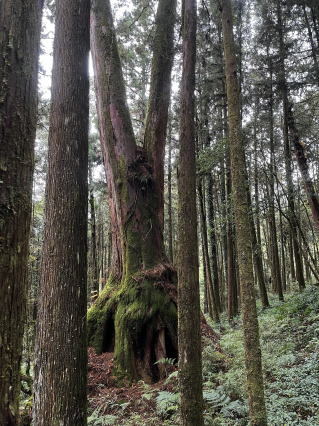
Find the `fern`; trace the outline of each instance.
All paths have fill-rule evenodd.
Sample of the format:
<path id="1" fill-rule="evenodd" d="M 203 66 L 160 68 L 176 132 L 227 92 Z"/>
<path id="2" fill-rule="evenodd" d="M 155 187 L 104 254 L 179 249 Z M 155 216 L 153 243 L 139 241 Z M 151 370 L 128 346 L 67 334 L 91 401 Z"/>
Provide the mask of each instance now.
<path id="1" fill-rule="evenodd" d="M 101 415 L 100 412 L 101 410 L 98 408 L 89 416 L 87 420 L 88 422 L 88 426 L 101 426 L 116 425 L 118 421 L 118 416 L 112 415 Z"/>
<path id="2" fill-rule="evenodd" d="M 178 409 L 179 401 L 179 397 L 180 397 L 179 393 L 174 393 L 167 391 L 163 391 L 159 392 L 156 398 L 156 410 L 159 416 L 163 418 L 166 418 L 170 416 L 175 413 Z"/>

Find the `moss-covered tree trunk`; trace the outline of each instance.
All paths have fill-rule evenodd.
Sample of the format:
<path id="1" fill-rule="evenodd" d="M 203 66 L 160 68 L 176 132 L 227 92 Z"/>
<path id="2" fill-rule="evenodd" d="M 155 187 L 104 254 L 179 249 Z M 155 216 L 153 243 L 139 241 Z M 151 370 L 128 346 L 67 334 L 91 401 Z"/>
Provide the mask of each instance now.
<path id="1" fill-rule="evenodd" d="M 243 138 L 241 127 L 239 93 L 233 27 L 232 8 L 230 0 L 221 0 L 222 12 L 222 22 L 224 42 L 225 66 L 228 108 L 228 114 L 230 149 L 232 181 L 233 196 L 236 230 L 236 238 L 238 259 L 243 321 L 246 371 L 250 421 L 252 425 L 261 426 L 267 424 L 264 396 L 261 354 L 259 339 L 259 331 L 254 289 L 254 282 L 252 258 L 252 249 L 249 216 L 251 212 L 248 194 L 248 185 Z"/>
<path id="2" fill-rule="evenodd" d="M 195 132 L 195 100 L 194 96 L 195 86 L 196 40 L 196 0 L 184 0 L 183 5 L 182 25 L 183 31 L 183 63 L 181 87 L 181 112 L 180 135 L 179 171 L 178 182 L 178 332 L 179 354 L 179 384 L 181 395 L 181 421 L 183 426 L 200 426 L 204 424 L 203 417 L 202 378 L 201 347 L 198 255 L 196 197 Z M 210 260 L 207 252 L 206 253 L 206 263 Z"/>
<path id="3" fill-rule="evenodd" d="M 49 137 L 48 169 L 46 185 L 46 203 L 43 252 L 42 256 L 36 346 L 33 424 L 37 426 L 82 426 L 87 424 L 86 408 L 87 404 L 86 385 L 87 353 L 86 325 L 87 295 L 86 283 L 87 279 L 88 150 L 89 82 L 88 71 L 90 0 L 57 0 L 56 11 L 52 83 L 52 98 Z"/>
<path id="4" fill-rule="evenodd" d="M 0 2 L 0 299 L 1 303 L 0 314 L 0 425 L 12 425 L 17 423 L 20 387 L 20 364 L 22 352 L 22 342 L 26 308 L 28 244 L 31 215 L 32 189 L 32 182 L 34 162 L 34 143 L 36 127 L 37 101 L 37 84 L 38 62 L 42 7 L 43 0 L 8 0 Z"/>
<path id="5" fill-rule="evenodd" d="M 176 1 L 160 0 L 157 13 L 149 107 L 147 115 L 144 147 L 137 147 L 126 99 L 125 87 L 114 27 L 110 1 L 94 0 L 92 4 L 91 23 L 91 47 L 95 72 L 95 82 L 100 134 L 109 189 L 112 199 L 111 209 L 112 239 L 116 239 L 117 256 L 121 259 L 122 267 L 119 278 L 110 277 L 109 282 L 89 313 L 89 342 L 98 352 L 115 350 L 115 370 L 118 377 L 133 380 L 140 378 L 149 381 L 158 379 L 163 373 L 161 364 L 154 364 L 159 358 L 177 357 L 176 273 L 166 258 L 163 240 L 163 167 L 170 89 L 170 79 L 173 57 L 173 37 Z"/>

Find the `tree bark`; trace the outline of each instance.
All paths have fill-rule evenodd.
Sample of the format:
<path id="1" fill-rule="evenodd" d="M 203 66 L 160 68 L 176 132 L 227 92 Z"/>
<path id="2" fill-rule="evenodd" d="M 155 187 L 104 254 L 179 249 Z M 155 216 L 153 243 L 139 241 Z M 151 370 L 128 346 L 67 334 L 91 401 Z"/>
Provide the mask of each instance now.
<path id="1" fill-rule="evenodd" d="M 205 282 L 207 291 L 208 311 L 210 316 L 215 322 L 219 322 L 219 311 L 214 290 L 212 278 L 210 262 L 208 245 L 207 228 L 207 222 L 205 210 L 203 189 L 201 180 L 199 178 L 197 187 L 198 189 L 198 194 L 200 210 L 201 225 L 203 250 L 204 255 L 204 259 L 205 275 L 206 280 Z"/>
<path id="2" fill-rule="evenodd" d="M 36 128 L 38 63 L 41 21 L 43 1 L 19 0 L 0 1 L 0 284 L 0 298 L 1 302 L 0 319 L 0 425 L 15 425 L 19 420 L 20 366 L 28 289 L 27 278 L 28 247 L 32 205 L 32 185 L 34 162 L 34 143 Z"/>
<path id="3" fill-rule="evenodd" d="M 212 266 L 213 282 L 213 287 L 217 310 L 221 312 L 220 287 L 220 283 L 218 265 L 218 255 L 216 234 L 215 227 L 215 211 L 213 195 L 213 178 L 211 172 L 207 178 L 207 199 L 208 215 L 208 219 L 210 246 L 210 250 Z"/>
<path id="4" fill-rule="evenodd" d="M 53 62 L 51 111 L 49 137 L 48 170 L 46 188 L 46 205 L 43 254 L 42 258 L 36 346 L 33 424 L 37 426 L 54 426 L 61 423 L 65 426 L 87 425 L 86 371 L 87 366 L 86 314 L 87 306 L 87 291 L 86 287 L 87 271 L 88 153 L 89 80 L 88 75 L 89 34 L 89 0 L 57 0 L 56 5 L 56 17 Z"/>
<path id="5" fill-rule="evenodd" d="M 92 281 L 90 290 L 96 293 L 94 294 L 98 296 L 99 290 L 99 275 L 98 270 L 97 249 L 96 226 L 95 202 L 94 194 L 92 184 L 92 171 L 90 166 L 89 168 L 89 193 L 90 215 L 91 241 L 91 267 Z"/>
<path id="6" fill-rule="evenodd" d="M 319 198 L 315 188 L 315 186 L 309 172 L 309 168 L 308 161 L 306 154 L 305 145 L 300 139 L 299 133 L 297 127 L 295 123 L 293 111 L 291 102 L 288 107 L 288 115 L 287 119 L 291 137 L 294 148 L 295 153 L 297 160 L 298 167 L 301 174 L 305 190 L 307 195 L 308 201 L 312 214 L 313 220 L 317 233 L 319 233 Z"/>
<path id="7" fill-rule="evenodd" d="M 228 320 L 231 321 L 234 317 L 238 315 L 239 311 L 238 302 L 238 287 L 236 269 L 236 251 L 234 233 L 235 235 L 233 212 L 232 186 L 231 181 L 231 176 L 230 155 L 229 150 L 227 147 L 226 162 L 226 177 L 227 199 L 227 270 L 227 278 L 228 300 L 227 302 L 228 306 Z"/>
<path id="8" fill-rule="evenodd" d="M 167 199 L 168 205 L 168 255 L 169 259 L 172 264 L 174 260 L 173 243 L 173 217 L 172 194 L 172 150 L 171 129 L 168 136 L 168 174 L 167 178 L 168 194 L 168 201 Z"/>
<path id="9" fill-rule="evenodd" d="M 316 81 L 319 87 L 319 66 L 317 56 L 316 47 L 314 41 L 310 24 L 307 12 L 305 5 L 302 5 L 302 8 L 304 16 L 306 26 L 310 43 L 313 61 L 315 74 Z"/>
<path id="10" fill-rule="evenodd" d="M 161 0 L 157 9 L 153 47 L 153 54 L 149 100 L 145 125 L 144 144 L 148 160 L 154 171 L 154 179 L 155 191 L 157 195 L 154 199 L 156 203 L 155 208 L 158 215 L 162 234 L 164 223 L 164 167 L 165 147 L 170 99 L 171 89 L 171 74 L 173 63 L 174 54 L 173 50 L 174 44 L 174 32 L 176 5 L 176 0 Z"/>
<path id="11" fill-rule="evenodd" d="M 100 134 L 109 191 L 112 198 L 111 213 L 112 241 L 117 238 L 116 249 L 123 266 L 120 277 L 107 285 L 89 313 L 89 342 L 98 352 L 114 350 L 115 368 L 114 372 L 120 380 L 135 380 L 142 377 L 147 382 L 159 379 L 163 374 L 162 364 L 154 364 L 158 360 L 166 357 L 177 358 L 177 348 L 176 272 L 168 262 L 164 251 L 163 234 L 163 170 L 156 170 L 163 166 L 163 158 L 168 113 L 170 85 L 170 70 L 166 69 L 172 62 L 173 48 L 173 31 L 174 27 L 176 2 L 164 0 L 159 2 L 156 20 L 155 45 L 153 60 L 151 89 L 152 97 L 148 109 L 144 147 L 137 147 L 126 99 L 125 86 L 116 39 L 110 2 L 102 0 L 94 0 L 92 4 L 91 21 L 91 46 L 95 76 L 95 81 Z M 164 33 L 168 43 L 161 44 L 159 40 Z"/>
<path id="12" fill-rule="evenodd" d="M 274 107 L 273 90 L 273 65 L 269 53 L 269 48 L 267 45 L 267 52 L 268 66 L 270 77 L 269 100 L 269 133 L 270 153 L 269 176 L 269 217 L 270 239 L 270 249 L 271 269 L 272 285 L 278 295 L 280 301 L 284 301 L 283 290 L 280 267 L 278 244 L 276 220 L 275 215 L 275 207 L 274 203 L 275 195 L 275 182 L 274 178 L 275 174 L 275 156 L 274 133 L 274 118 L 273 111 Z"/>
<path id="13" fill-rule="evenodd" d="M 196 173 L 195 150 L 195 101 L 194 97 L 195 85 L 196 39 L 196 0 L 184 0 L 183 5 L 182 25 L 183 31 L 183 68 L 181 86 L 181 111 L 178 189 L 179 204 L 178 213 L 178 331 L 179 357 L 179 384 L 181 395 L 181 420 L 183 426 L 200 426 L 204 424 L 203 417 L 202 372 L 201 349 L 200 314 L 198 259 L 198 252 L 196 198 Z"/>
<path id="14" fill-rule="evenodd" d="M 226 79 L 228 111 L 229 135 L 234 206 L 236 230 L 236 236 L 239 270 L 239 276 L 243 317 L 245 356 L 250 421 L 252 425 L 261 426 L 267 424 L 264 396 L 262 368 L 261 353 L 259 339 L 259 331 L 254 289 L 254 282 L 252 258 L 252 246 L 249 215 L 251 214 L 248 193 L 248 185 L 243 138 L 241 127 L 239 89 L 236 66 L 235 44 L 234 42 L 232 8 L 230 0 L 221 0 L 222 12 L 222 22 L 224 41 L 225 69 Z"/>

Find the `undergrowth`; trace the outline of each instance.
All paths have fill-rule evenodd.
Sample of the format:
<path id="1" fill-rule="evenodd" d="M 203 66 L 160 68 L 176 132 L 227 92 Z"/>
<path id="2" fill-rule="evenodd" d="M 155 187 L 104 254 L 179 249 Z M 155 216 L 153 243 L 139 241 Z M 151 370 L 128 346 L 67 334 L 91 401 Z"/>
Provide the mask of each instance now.
<path id="1" fill-rule="evenodd" d="M 319 289 L 310 285 L 303 293 L 287 296 L 284 304 L 271 299 L 272 307 L 266 310 L 259 309 L 259 318 L 264 371 L 266 399 L 269 425 L 288 426 L 301 425 L 313 426 L 319 424 Z M 203 376 L 206 426 L 249 425 L 245 386 L 244 353 L 242 339 L 241 322 L 238 318 L 231 327 L 224 322 L 220 340 L 221 350 L 217 350 L 208 340 L 204 340 L 203 357 Z M 172 372 L 167 379 L 167 383 L 173 384 L 170 391 L 162 391 L 153 386 L 143 384 L 143 392 L 140 404 L 145 406 L 146 413 L 132 411 L 124 401 L 112 415 L 102 415 L 108 410 L 95 410 L 88 420 L 89 425 L 156 425 L 160 424 L 166 426 L 179 425 L 179 396 L 177 382 L 177 372 Z M 153 401 L 152 409 L 148 404 Z"/>

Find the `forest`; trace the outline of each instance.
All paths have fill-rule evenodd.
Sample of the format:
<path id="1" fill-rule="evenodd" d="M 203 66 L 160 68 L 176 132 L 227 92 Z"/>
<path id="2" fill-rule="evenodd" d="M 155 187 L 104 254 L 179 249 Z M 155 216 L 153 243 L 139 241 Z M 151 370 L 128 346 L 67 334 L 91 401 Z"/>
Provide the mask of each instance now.
<path id="1" fill-rule="evenodd" d="M 319 0 L 0 0 L 0 426 L 159 426 L 254 426 L 319 425 Z"/>

